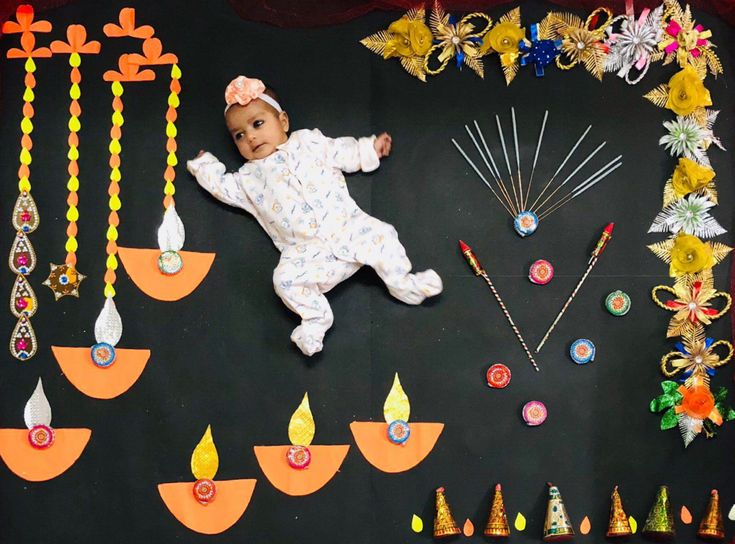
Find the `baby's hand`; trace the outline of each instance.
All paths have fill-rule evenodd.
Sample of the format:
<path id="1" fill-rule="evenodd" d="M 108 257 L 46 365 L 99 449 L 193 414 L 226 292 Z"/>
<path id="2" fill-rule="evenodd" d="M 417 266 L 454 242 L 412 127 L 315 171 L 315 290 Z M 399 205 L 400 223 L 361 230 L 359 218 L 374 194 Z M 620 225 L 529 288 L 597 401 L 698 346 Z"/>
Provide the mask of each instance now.
<path id="1" fill-rule="evenodd" d="M 384 132 L 375 138 L 374 144 L 374 148 L 377 154 L 378 158 L 381 158 L 389 155 L 391 150 L 392 143 L 392 139 L 389 134 Z"/>

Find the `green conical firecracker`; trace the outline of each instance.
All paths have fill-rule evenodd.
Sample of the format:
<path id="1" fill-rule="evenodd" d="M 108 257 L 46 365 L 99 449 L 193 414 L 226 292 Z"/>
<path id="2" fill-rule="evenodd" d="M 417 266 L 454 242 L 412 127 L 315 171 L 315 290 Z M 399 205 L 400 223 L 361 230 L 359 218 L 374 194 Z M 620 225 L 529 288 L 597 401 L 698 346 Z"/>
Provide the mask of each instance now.
<path id="1" fill-rule="evenodd" d="M 549 482 L 549 494 L 543 537 L 543 542 L 556 542 L 567 541 L 573 539 L 575 533 L 568 515 L 558 488 Z"/>
<path id="2" fill-rule="evenodd" d="M 674 522 L 667 486 L 664 485 L 659 487 L 655 502 L 650 511 L 647 518 L 642 533 L 647 537 L 651 539 L 660 541 L 673 539 L 675 535 Z"/>

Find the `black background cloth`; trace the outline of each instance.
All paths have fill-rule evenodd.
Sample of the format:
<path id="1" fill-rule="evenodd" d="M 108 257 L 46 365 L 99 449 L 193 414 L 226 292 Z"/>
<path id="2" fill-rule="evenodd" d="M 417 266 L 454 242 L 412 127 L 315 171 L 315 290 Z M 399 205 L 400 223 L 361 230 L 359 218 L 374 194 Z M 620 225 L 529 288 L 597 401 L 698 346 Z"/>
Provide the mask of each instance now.
<path id="1" fill-rule="evenodd" d="M 666 236 L 645 234 L 661 206 L 662 189 L 676 162 L 657 143 L 673 113 L 655 107 L 641 96 L 676 72 L 658 64 L 641 84 L 632 87 L 609 73 L 601 84 L 579 67 L 566 73 L 550 67 L 542 80 L 526 67 L 507 88 L 496 57 L 486 58 L 486 79 L 452 66 L 424 84 L 404 73 L 397 60 L 385 61 L 359 44 L 360 39 L 389 25 L 395 14 L 377 13 L 334 28 L 284 30 L 240 20 L 224 1 L 138 3 L 137 23 L 153 25 L 166 50 L 177 53 L 183 73 L 179 127 L 176 207 L 187 228 L 186 250 L 217 252 L 213 267 L 197 291 L 177 303 L 148 299 L 119 268 L 116 300 L 125 328 L 119 347 L 151 349 L 152 356 L 138 383 L 118 398 L 102 402 L 82 395 L 61 373 L 49 346 L 89 346 L 94 342 L 93 325 L 103 302 L 111 92 L 101 73 L 116 66 L 119 53 L 140 51 L 138 39 L 105 39 L 101 30 L 128 3 L 86 1 L 42 13 L 54 26 L 52 39 L 63 39 L 67 24 L 82 23 L 103 46 L 100 56 L 83 56 L 78 269 L 90 277 L 81 285 L 81 298 L 55 301 L 43 282 L 49 262 L 64 262 L 69 67 L 67 55 L 38 60 L 31 179 L 42 221 L 31 237 L 40 261 L 30 280 L 39 297 L 39 311 L 33 319 L 41 350 L 31 361 L 19 363 L 6 354 L 0 369 L 2 427 L 23 428 L 23 408 L 40 376 L 52 407 L 54 427 L 90 427 L 93 437 L 77 463 L 54 481 L 29 483 L 0 467 L 0 541 L 9 543 L 132 542 L 392 543 L 429 541 L 435 488 L 444 485 L 457 522 L 472 519 L 479 543 L 495 482 L 502 482 L 510 523 L 520 511 L 529 519 L 524 533 L 513 531 L 512 542 L 537 542 L 541 535 L 549 480 L 559 486 L 575 527 L 589 515 L 593 533 L 576 541 L 600 542 L 607 524 L 610 491 L 618 483 L 627 512 L 642 526 L 658 485 L 669 484 L 675 510 L 685 503 L 699 521 L 711 488 L 720 488 L 725 514 L 735 500 L 735 424 L 725 424 L 715 441 L 700 436 L 685 450 L 677 430 L 662 432 L 647 404 L 660 393 L 659 359 L 674 347 L 664 336 L 670 315 L 650 302 L 651 287 L 671 283 L 667 267 L 644 247 Z M 394 301 L 372 270 L 366 268 L 327 295 L 336 316 L 322 354 L 307 360 L 288 339 L 298 320 L 273 293 L 271 277 L 279 255 L 253 218 L 210 197 L 187 173 L 182 162 L 207 148 L 234 170 L 242 164 L 222 119 L 224 87 L 238 73 L 258 77 L 276 86 L 294 129 L 319 127 L 329 137 L 391 132 L 394 150 L 375 173 L 348 176 L 349 191 L 364 210 L 396 227 L 416 270 L 435 268 L 444 279 L 445 293 L 417 308 Z M 504 211 L 451 145 L 451 136 L 472 148 L 462 126 L 477 118 L 498 157 L 493 114 L 501 114 L 508 137 L 511 105 L 517 109 L 523 171 L 528 174 L 544 109 L 551 112 L 533 186 L 546 181 L 588 123 L 594 126 L 574 163 L 604 139 L 607 144 L 595 165 L 623 153 L 624 167 L 548 219 L 531 238 L 519 239 Z M 154 248 L 162 210 L 168 68 L 158 68 L 154 83 L 125 83 L 119 245 Z M 157 483 L 191 481 L 190 454 L 209 423 L 221 459 L 217 479 L 258 478 L 252 502 L 241 520 L 220 536 L 204 537 L 187 530 L 167 511 L 156 490 Z M 315 444 L 353 444 L 340 470 L 324 488 L 306 497 L 290 498 L 271 486 L 258 467 L 252 446 L 288 444 L 288 420 L 307 390 L 316 423 Z M 411 421 L 440 421 L 447 426 L 426 461 L 407 473 L 388 475 L 370 467 L 355 446 L 349 428 L 350 421 L 382 421 L 382 406 L 397 370 L 411 403 Z M 609 220 L 616 224 L 612 242 L 538 358 L 542 372 L 534 372 L 485 284 L 470 272 L 456 245 L 461 237 L 475 249 L 530 346 L 535 346 L 583 272 L 592 248 Z M 2 222 L 8 249 L 13 237 L 9 214 L 16 198 L 23 61 L 4 60 L 0 150 Z M 712 30 L 727 73 L 705 81 L 721 114 L 715 129 L 729 149 L 733 144 L 731 27 L 699 12 L 695 17 Z M 722 204 L 712 214 L 731 231 L 733 164 L 727 152 L 711 150 Z M 581 336 L 594 340 L 598 351 L 594 363 L 577 367 L 567 356 L 570 343 Z M 546 402 L 550 417 L 540 428 L 524 426 L 520 407 L 531 398 Z M 528 266 L 539 257 L 552 261 L 557 273 L 550 285 L 536 286 L 527 281 Z M 631 313 L 619 319 L 604 311 L 604 296 L 619 288 L 632 297 Z M 489 390 L 484 371 L 494 362 L 507 363 L 514 375 L 507 390 Z M 551 4 L 523 2 L 524 26 L 541 19 Z M 727 318 L 706 329 L 714 339 L 728 338 Z M 711 386 L 731 385 L 732 368 L 719 369 Z M 678 524 L 679 542 L 694 542 L 696 527 Z M 716 286 L 725 290 L 729 261 L 716 268 Z M 7 269 L 0 276 L 0 293 L 9 293 L 14 278 Z M 426 529 L 419 535 L 409 529 L 414 512 L 423 518 Z M 9 335 L 16 320 L 0 311 L 3 334 Z M 17 47 L 17 36 L 6 36 L 2 48 Z"/>

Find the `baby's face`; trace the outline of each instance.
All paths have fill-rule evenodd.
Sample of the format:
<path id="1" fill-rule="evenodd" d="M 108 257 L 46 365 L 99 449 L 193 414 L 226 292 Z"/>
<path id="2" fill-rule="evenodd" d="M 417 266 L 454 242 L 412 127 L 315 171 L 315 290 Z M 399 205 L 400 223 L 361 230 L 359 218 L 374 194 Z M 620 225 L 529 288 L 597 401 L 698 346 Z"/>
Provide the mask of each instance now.
<path id="1" fill-rule="evenodd" d="M 229 108 L 225 116 L 227 127 L 241 155 L 248 160 L 263 159 L 276 151 L 276 146 L 286 142 L 288 138 L 289 123 L 287 114 L 283 112 L 279 113 L 273 108 L 260 99 L 255 99 L 245 106 L 235 105 Z"/>

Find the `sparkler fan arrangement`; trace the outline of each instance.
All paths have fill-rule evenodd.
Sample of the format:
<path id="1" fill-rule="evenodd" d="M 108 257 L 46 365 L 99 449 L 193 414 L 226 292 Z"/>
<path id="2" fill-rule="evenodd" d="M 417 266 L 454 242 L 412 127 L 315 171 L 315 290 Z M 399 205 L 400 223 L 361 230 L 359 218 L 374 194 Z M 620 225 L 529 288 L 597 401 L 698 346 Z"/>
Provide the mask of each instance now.
<path id="1" fill-rule="evenodd" d="M 501 173 L 502 164 L 499 157 L 497 163 L 490 149 L 482 129 L 476 120 L 472 120 L 476 133 L 466 124 L 465 129 L 471 141 L 490 174 L 493 185 L 454 138 L 451 141 L 470 166 L 490 190 L 513 220 L 515 230 L 522 238 L 533 234 L 541 221 L 598 183 L 622 165 L 622 154 L 616 157 L 598 169 L 576 186 L 565 193 L 563 189 L 598 153 L 606 144 L 605 140 L 586 156 L 569 174 L 562 178 L 562 171 L 590 132 L 592 125 L 588 126 L 535 197 L 531 199 L 533 181 L 549 115 L 545 110 L 538 137 L 530 173 L 526 182 L 523 177 L 519 149 L 517 124 L 515 110 L 511 107 L 511 115 L 513 146 L 515 158 L 515 173 L 512 168 L 508 147 L 500 118 L 496 113 L 495 120 L 498 138 L 507 175 Z"/>

